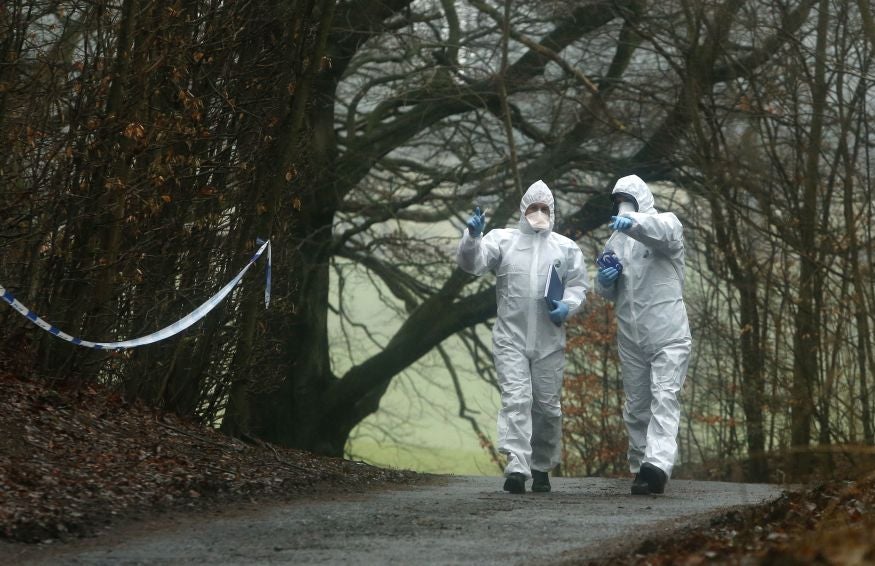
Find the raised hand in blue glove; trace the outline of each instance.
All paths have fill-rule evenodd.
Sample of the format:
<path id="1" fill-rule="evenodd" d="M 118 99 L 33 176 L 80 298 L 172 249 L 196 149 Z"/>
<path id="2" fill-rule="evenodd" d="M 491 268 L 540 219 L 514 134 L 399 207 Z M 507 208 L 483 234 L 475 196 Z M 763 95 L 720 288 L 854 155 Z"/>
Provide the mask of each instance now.
<path id="1" fill-rule="evenodd" d="M 613 230 L 622 231 L 627 230 L 632 227 L 633 223 L 632 219 L 622 216 L 612 216 L 610 226 Z"/>
<path id="2" fill-rule="evenodd" d="M 552 322 L 557 326 L 561 326 L 567 317 L 569 312 L 569 307 L 564 302 L 551 299 L 554 309 L 549 311 L 549 315 Z"/>
<path id="3" fill-rule="evenodd" d="M 600 284 L 604 287 L 610 287 L 616 280 L 619 276 L 619 271 L 614 267 L 605 267 L 598 270 L 598 280 Z"/>
<path id="4" fill-rule="evenodd" d="M 476 237 L 480 235 L 485 227 L 486 221 L 485 211 L 481 211 L 479 206 L 475 208 L 474 213 L 467 222 L 467 225 L 469 232 L 472 237 Z"/>

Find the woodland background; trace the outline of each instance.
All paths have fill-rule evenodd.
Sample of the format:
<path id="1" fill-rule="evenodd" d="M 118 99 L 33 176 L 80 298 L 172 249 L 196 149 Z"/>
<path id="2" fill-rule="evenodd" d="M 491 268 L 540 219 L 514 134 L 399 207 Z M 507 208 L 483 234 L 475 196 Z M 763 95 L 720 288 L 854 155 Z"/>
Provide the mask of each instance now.
<path id="1" fill-rule="evenodd" d="M 0 284 L 64 331 L 86 339 L 109 341 L 147 334 L 180 318 L 212 294 L 246 263 L 259 236 L 273 241 L 274 301 L 266 311 L 253 275 L 200 324 L 165 342 L 115 355 L 76 348 L 32 326 L 9 307 L 0 308 L 0 336 L 5 364 L 63 383 L 101 382 L 134 399 L 216 426 L 232 435 L 340 457 L 354 428 L 379 409 L 381 399 L 396 376 L 435 352 L 448 366 L 462 417 L 491 451 L 490 435 L 469 412 L 448 339 L 468 353 L 478 378 L 494 385 L 487 335 L 495 310 L 493 280 L 472 278 L 454 269 L 454 242 L 474 203 L 489 206 L 491 228 L 515 221 L 520 192 L 535 179 L 545 179 L 559 199 L 557 230 L 577 240 L 590 258 L 605 238 L 610 185 L 622 174 L 637 173 L 658 189 L 658 207 L 676 212 L 686 226 L 688 307 L 696 345 L 684 397 L 681 448 L 686 463 L 747 480 L 794 479 L 873 452 L 873 299 L 871 71 L 875 29 L 868 0 L 456 1 L 101 0 L 64 2 L 11 0 L 0 5 L 0 198 Z M 564 473 L 609 474 L 625 470 L 620 388 L 610 306 L 594 298 L 570 327 Z M 347 279 L 365 273 L 381 302 L 404 321 L 388 335 L 349 315 Z M 346 339 L 331 339 L 330 320 Z M 377 353 L 357 357 L 365 343 Z"/>

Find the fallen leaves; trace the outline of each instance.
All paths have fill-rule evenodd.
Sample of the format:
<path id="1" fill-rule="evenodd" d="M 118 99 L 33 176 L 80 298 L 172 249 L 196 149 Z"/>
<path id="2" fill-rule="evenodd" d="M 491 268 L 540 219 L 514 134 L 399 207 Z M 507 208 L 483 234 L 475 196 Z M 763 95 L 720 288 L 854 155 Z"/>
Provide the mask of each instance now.
<path id="1" fill-rule="evenodd" d="M 709 526 L 690 529 L 661 538 L 644 541 L 630 554 L 622 554 L 596 561 L 583 561 L 587 565 L 631 564 L 655 566 L 668 565 L 731 564 L 813 564 L 846 565 L 875 563 L 875 473 L 856 481 L 827 481 L 809 489 L 787 492 L 772 502 L 727 513 L 713 519 Z"/>
<path id="2" fill-rule="evenodd" d="M 26 542 L 91 534 L 118 517 L 160 508 L 187 507 L 250 499 L 257 496 L 288 497 L 315 490 L 360 490 L 389 483 L 412 483 L 422 476 L 409 472 L 395 471 L 263 444 L 253 445 L 228 437 L 215 430 L 135 403 L 128 403 L 112 391 L 85 385 L 79 388 L 55 391 L 39 380 L 23 380 L 0 373 L 0 493 L 0 538 Z"/>

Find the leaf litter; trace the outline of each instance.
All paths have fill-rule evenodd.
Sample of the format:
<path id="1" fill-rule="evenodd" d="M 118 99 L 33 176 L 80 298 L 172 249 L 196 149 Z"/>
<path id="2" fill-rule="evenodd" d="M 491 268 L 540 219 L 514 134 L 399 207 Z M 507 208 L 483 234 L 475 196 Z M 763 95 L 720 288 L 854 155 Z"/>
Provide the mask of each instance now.
<path id="1" fill-rule="evenodd" d="M 330 492 L 355 492 L 427 481 L 428 475 L 407 471 L 378 468 L 361 462 L 318 456 L 305 451 L 289 449 L 261 442 L 246 443 L 206 426 L 135 402 L 128 402 L 110 390 L 92 384 L 53 390 L 43 380 L 22 378 L 0 373 L 0 541 L 32 543 L 94 535 L 118 519 L 140 516 L 145 512 L 218 505 L 261 498 L 295 497 Z"/>

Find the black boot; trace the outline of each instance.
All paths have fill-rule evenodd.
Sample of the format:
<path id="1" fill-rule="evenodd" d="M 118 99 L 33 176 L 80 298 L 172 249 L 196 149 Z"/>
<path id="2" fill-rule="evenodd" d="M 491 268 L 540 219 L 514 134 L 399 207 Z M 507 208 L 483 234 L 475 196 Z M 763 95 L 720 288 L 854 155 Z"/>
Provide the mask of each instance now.
<path id="1" fill-rule="evenodd" d="M 526 477 L 521 473 L 516 472 L 508 474 L 504 483 L 503 489 L 511 493 L 525 493 L 526 489 L 525 488 Z"/>
<path id="2" fill-rule="evenodd" d="M 665 472 L 659 468 L 649 463 L 642 464 L 638 475 L 648 484 L 650 493 L 655 494 L 663 494 L 667 480 L 667 476 Z"/>
<path id="3" fill-rule="evenodd" d="M 650 487 L 648 482 L 643 478 L 641 472 L 636 473 L 631 486 L 631 493 L 634 495 L 650 495 Z"/>
<path id="4" fill-rule="evenodd" d="M 551 486 L 549 481 L 548 472 L 544 472 L 536 470 L 532 470 L 533 481 L 531 487 L 531 492 L 551 492 Z"/>

